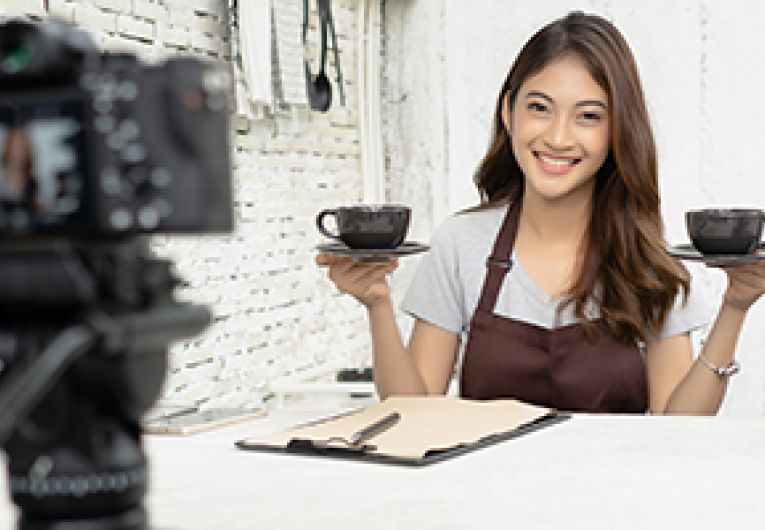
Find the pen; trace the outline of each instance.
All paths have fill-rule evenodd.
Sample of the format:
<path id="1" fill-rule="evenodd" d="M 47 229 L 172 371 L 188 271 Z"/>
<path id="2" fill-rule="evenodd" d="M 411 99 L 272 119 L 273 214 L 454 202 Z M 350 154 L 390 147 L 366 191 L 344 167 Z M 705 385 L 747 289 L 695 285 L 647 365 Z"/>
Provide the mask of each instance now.
<path id="1" fill-rule="evenodd" d="M 167 413 L 159 417 L 158 419 L 165 420 L 172 419 L 181 416 L 199 411 L 199 407 L 195 406 L 184 408 L 179 410 Z"/>
<path id="2" fill-rule="evenodd" d="M 400 419 L 400 414 L 397 412 L 393 412 L 379 420 L 363 428 L 352 435 L 349 441 L 350 445 L 357 445 L 368 440 L 370 438 L 388 429 L 397 423 Z"/>

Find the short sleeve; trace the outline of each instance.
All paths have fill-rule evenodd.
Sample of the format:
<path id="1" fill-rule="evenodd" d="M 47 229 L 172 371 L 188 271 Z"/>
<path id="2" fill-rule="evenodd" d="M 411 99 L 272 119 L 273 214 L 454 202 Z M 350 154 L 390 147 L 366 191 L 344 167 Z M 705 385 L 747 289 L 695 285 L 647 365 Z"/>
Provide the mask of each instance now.
<path id="1" fill-rule="evenodd" d="M 408 289 L 401 303 L 401 309 L 412 316 L 426 321 L 452 333 L 461 333 L 467 326 L 464 307 L 464 290 L 459 279 L 459 270 L 455 240 L 452 233 L 455 223 L 454 218 L 450 218 L 437 230 L 432 239 L 429 252 L 422 257 Z"/>
<path id="2" fill-rule="evenodd" d="M 710 303 L 709 296 L 698 283 L 692 281 L 686 303 L 682 293 L 678 294 L 673 308 L 669 315 L 658 338 L 665 338 L 685 333 L 699 329 L 709 325 L 713 317 L 714 305 Z"/>

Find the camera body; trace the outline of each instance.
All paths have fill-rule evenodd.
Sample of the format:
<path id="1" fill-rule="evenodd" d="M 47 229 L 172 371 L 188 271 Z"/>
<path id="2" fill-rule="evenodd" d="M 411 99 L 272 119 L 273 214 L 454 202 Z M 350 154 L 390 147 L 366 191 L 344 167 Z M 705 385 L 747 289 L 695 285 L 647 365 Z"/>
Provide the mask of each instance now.
<path id="1" fill-rule="evenodd" d="M 114 239 L 129 234 L 226 231 L 232 228 L 228 112 L 228 74 L 192 58 L 174 58 L 157 65 L 146 65 L 130 54 L 100 53 L 84 33 L 55 19 L 39 24 L 15 20 L 0 25 L 0 238 L 54 236 Z"/>

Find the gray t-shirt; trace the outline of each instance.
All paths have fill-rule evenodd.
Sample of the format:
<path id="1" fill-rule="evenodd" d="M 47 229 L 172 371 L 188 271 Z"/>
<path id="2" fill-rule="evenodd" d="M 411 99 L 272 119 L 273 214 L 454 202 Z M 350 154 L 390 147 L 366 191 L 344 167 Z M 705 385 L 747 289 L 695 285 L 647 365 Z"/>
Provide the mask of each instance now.
<path id="1" fill-rule="evenodd" d="M 477 305 L 487 269 L 486 260 L 491 253 L 496 237 L 507 211 L 507 205 L 475 212 L 455 215 L 446 220 L 436 232 L 431 242 L 431 249 L 421 260 L 401 305 L 403 311 L 453 333 L 467 332 L 470 321 Z M 504 280 L 494 310 L 495 314 L 537 325 L 549 329 L 577 322 L 572 305 L 567 305 L 558 317 L 556 310 L 560 299 L 550 296 L 539 288 L 525 270 L 522 263 L 514 253 L 514 263 Z M 684 333 L 705 326 L 709 321 L 711 307 L 699 290 L 692 287 L 686 305 L 682 304 L 682 295 L 679 296 L 660 334 L 662 338 Z M 597 308 L 594 304 L 586 310 L 590 318 L 598 318 Z"/>

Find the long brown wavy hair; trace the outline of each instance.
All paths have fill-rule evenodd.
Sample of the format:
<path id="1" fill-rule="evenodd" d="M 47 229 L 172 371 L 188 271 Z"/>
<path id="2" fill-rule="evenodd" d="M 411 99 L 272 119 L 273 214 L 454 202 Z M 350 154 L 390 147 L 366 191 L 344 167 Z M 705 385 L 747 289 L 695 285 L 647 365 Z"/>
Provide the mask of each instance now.
<path id="1" fill-rule="evenodd" d="M 575 11 L 542 28 L 524 45 L 507 76 L 497 102 L 490 145 L 476 172 L 474 180 L 481 195 L 481 209 L 514 202 L 523 198 L 524 176 L 513 154 L 510 138 L 501 118 L 506 96 L 511 110 L 519 89 L 526 79 L 539 72 L 553 60 L 572 54 L 582 59 L 592 77 L 607 93 L 611 119 L 609 155 L 597 174 L 593 194 L 592 214 L 584 241 L 585 251 L 578 277 L 559 308 L 573 304 L 576 315 L 592 338 L 597 326 L 586 318 L 585 307 L 590 299 L 599 307 L 602 322 L 613 336 L 626 342 L 643 342 L 659 333 L 681 289 L 686 299 L 689 288 L 689 275 L 683 265 L 666 253 L 660 209 L 656 149 L 635 60 L 623 36 L 610 22 L 598 16 Z"/>

